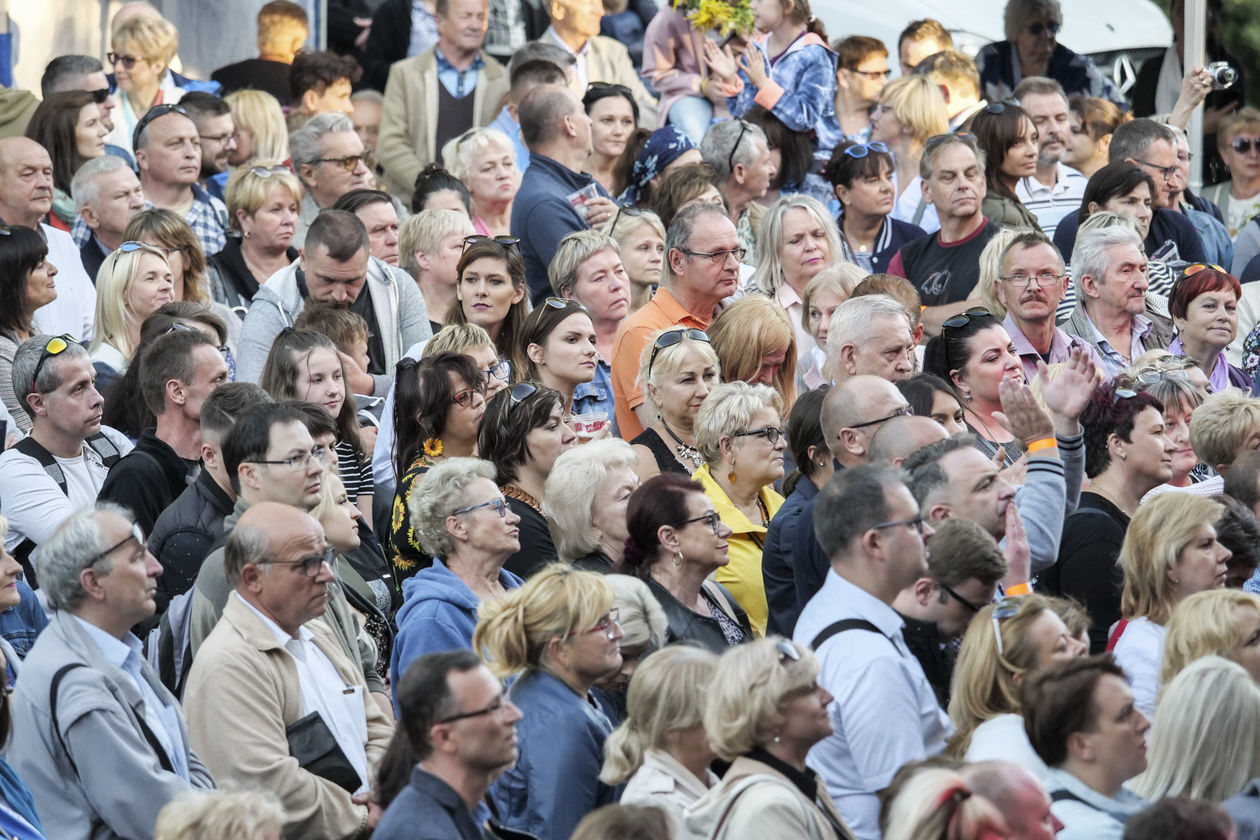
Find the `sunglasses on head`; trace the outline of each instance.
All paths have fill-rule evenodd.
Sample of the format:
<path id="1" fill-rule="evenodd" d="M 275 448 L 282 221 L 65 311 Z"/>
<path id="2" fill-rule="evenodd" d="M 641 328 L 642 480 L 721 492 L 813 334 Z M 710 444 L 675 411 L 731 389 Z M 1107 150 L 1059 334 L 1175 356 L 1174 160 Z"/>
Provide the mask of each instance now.
<path id="1" fill-rule="evenodd" d="M 575 311 L 586 312 L 587 308 L 578 301 L 553 296 L 549 296 L 544 300 L 544 304 L 550 308 L 560 310 L 571 309 Z"/>
<path id="2" fill-rule="evenodd" d="M 653 365 L 659 351 L 680 343 L 684 337 L 689 337 L 695 340 L 710 343 L 710 339 L 704 331 L 693 328 L 680 328 L 668 331 L 658 336 L 654 343 L 649 359 L 647 370 L 647 377 L 650 378 Z"/>
<path id="3" fill-rule="evenodd" d="M 732 147 L 728 156 L 728 171 L 733 172 L 734 162 L 734 158 L 743 138 L 749 129 L 749 124 L 745 121 L 740 119 L 740 131 L 734 144 Z"/>
<path id="4" fill-rule="evenodd" d="M 1186 267 L 1180 275 L 1184 278 L 1190 278 L 1205 270 L 1213 270 L 1223 274 L 1228 274 L 1227 270 L 1216 264 L 1206 264 L 1200 263 Z"/>
<path id="5" fill-rule="evenodd" d="M 536 383 L 530 382 L 522 382 L 512 387 L 508 395 L 507 406 L 507 410 L 509 414 L 522 402 L 537 393 L 539 387 Z"/>
<path id="6" fill-rule="evenodd" d="M 619 206 L 616 214 L 611 225 L 607 229 L 610 234 L 616 230 L 617 223 L 622 215 L 633 218 L 641 216 L 644 211 L 636 207 L 624 206 Z"/>
<path id="7" fill-rule="evenodd" d="M 139 141 L 143 133 L 151 122 L 170 113 L 176 113 L 188 117 L 188 112 L 182 105 L 175 103 L 163 103 L 149 109 L 138 122 L 133 132 L 133 148 L 137 148 L 141 145 Z M 124 63 L 125 68 L 129 66 Z"/>
<path id="8" fill-rule="evenodd" d="M 259 166 L 255 166 L 251 167 L 250 172 L 257 177 L 264 178 L 286 174 L 291 174 L 292 170 L 288 167 L 281 164 L 277 164 L 269 167 Z"/>
<path id="9" fill-rule="evenodd" d="M 942 339 L 944 339 L 944 329 L 959 329 L 965 327 L 973 320 L 984 318 L 993 319 L 993 315 L 985 307 L 972 307 L 963 312 L 948 319 L 942 323 Z M 948 369 L 953 370 L 952 362 L 950 358 L 948 341 L 942 341 Z"/>
<path id="10" fill-rule="evenodd" d="M 976 142 L 974 135 L 966 132 L 958 132 L 935 135 L 928 137 L 924 144 L 925 150 L 932 150 L 947 142 L 956 140 L 973 146 Z"/>
<path id="11" fill-rule="evenodd" d="M 35 385 L 42 368 L 48 358 L 57 356 L 66 351 L 71 344 L 77 345 L 78 341 L 68 334 L 54 337 L 47 341 L 34 369 L 31 381 L 30 393 L 39 393 L 36 389 Z"/>
<path id="12" fill-rule="evenodd" d="M 890 154 L 890 149 L 885 143 L 878 141 L 870 143 L 856 143 L 843 149 L 844 154 L 853 159 L 863 159 L 873 152 L 883 154 Z"/>
<path id="13" fill-rule="evenodd" d="M 630 88 L 624 85 L 597 81 L 588 84 L 587 92 L 601 91 L 611 91 L 633 100 L 633 93 Z"/>
<path id="14" fill-rule="evenodd" d="M 996 102 L 992 102 L 985 106 L 984 111 L 990 114 L 999 115 L 1009 108 L 1016 108 L 1020 107 L 1019 102 L 1013 99 L 1007 99 Z"/>
<path id="15" fill-rule="evenodd" d="M 505 248 L 519 248 L 520 240 L 517 236 L 503 235 L 490 236 L 478 234 L 474 234 L 464 238 L 462 251 L 466 251 L 469 246 L 483 242 L 493 242 Z"/>

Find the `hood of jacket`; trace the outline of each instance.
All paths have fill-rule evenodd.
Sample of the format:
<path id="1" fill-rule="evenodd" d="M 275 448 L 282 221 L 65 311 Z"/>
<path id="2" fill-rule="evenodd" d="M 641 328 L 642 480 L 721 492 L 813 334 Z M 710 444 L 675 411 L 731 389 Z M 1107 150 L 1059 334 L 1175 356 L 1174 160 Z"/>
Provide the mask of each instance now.
<path id="1" fill-rule="evenodd" d="M 433 602 L 442 602 L 474 614 L 481 601 L 465 583 L 438 558 L 434 558 L 432 565 L 404 581 L 402 588 L 404 602 L 396 616 L 397 626 L 402 626 L 411 612 L 426 606 L 430 609 L 441 606 Z M 521 585 L 520 578 L 505 570 L 500 570 L 499 576 L 500 582 L 505 588 L 515 588 Z"/>
<path id="2" fill-rule="evenodd" d="M 286 326 L 292 326 L 297 316 L 302 310 L 305 300 L 302 296 L 298 286 L 296 274 L 300 266 L 300 259 L 295 259 L 290 265 L 272 275 L 258 290 L 253 299 L 253 305 L 261 304 L 277 308 Z M 369 257 L 366 283 L 371 289 L 373 304 L 380 320 L 382 301 L 392 301 L 398 295 L 394 287 L 396 282 L 395 269 L 374 257 Z M 392 324 L 394 319 L 390 318 L 386 323 Z"/>

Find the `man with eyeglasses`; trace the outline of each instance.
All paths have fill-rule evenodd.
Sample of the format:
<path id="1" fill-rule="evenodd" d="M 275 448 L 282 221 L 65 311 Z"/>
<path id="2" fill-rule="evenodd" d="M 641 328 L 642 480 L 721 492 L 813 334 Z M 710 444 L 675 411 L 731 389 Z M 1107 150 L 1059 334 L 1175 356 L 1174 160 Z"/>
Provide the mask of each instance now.
<path id="1" fill-rule="evenodd" d="M 1065 295 L 1070 281 L 1059 252 L 1045 234 L 1030 231 L 1017 234 L 1000 256 L 998 281 L 995 288 L 997 299 L 1008 310 L 1003 324 L 1022 362 L 1026 380 L 1030 382 L 1038 374 L 1038 360 L 1048 365 L 1065 363 L 1069 360 L 1072 349 L 1078 347 L 1101 367 L 1102 361 L 1093 347 L 1056 326 L 1056 308 Z"/>
<path id="2" fill-rule="evenodd" d="M 21 343 L 14 356 L 12 372 L 15 399 L 32 421 L 30 434 L 0 455 L 0 511 L 10 522 L 5 539 L 6 550 L 23 561 L 28 574 L 33 567 L 24 558 L 35 556 L 60 524 L 75 511 L 93 504 L 111 466 L 133 448 L 126 436 L 101 424 L 103 399 L 94 386 L 95 374 L 87 349 L 63 337 L 38 336 Z M 34 587 L 37 580 L 27 580 Z"/>
<path id="3" fill-rule="evenodd" d="M 740 261 L 749 260 L 756 248 L 756 233 L 759 228 L 764 209 L 758 202 L 764 198 L 776 171 L 764 131 L 758 126 L 741 119 L 721 121 L 711 126 L 702 139 L 699 147 L 703 161 L 713 168 L 716 180 L 726 196 L 730 219 L 736 226 L 740 244 L 747 251 Z"/>
<path id="4" fill-rule="evenodd" d="M 444 145 L 473 127 L 487 125 L 496 118 L 500 101 L 507 95 L 510 86 L 507 72 L 502 64 L 483 50 L 490 15 L 488 0 L 437 0 L 435 6 L 438 41 L 431 49 L 394 63 L 388 70 L 381 116 L 378 155 L 392 193 L 409 197 L 422 167 L 440 159 Z"/>
<path id="5" fill-rule="evenodd" d="M 489 786 L 503 770 L 515 763 L 518 753 L 514 728 L 523 714 L 507 696 L 503 686 L 471 650 L 456 650 L 429 654 L 415 660 L 405 671 L 395 690 L 400 709 L 399 725 L 405 729 L 418 763 L 411 771 L 409 782 L 386 810 L 374 834 L 375 840 L 410 840 L 416 836 L 416 826 L 426 826 L 426 836 L 443 840 L 481 840 L 482 833 L 477 815 Z"/>
<path id="6" fill-rule="evenodd" d="M 363 145 L 348 116 L 338 113 L 322 113 L 312 117 L 290 135 L 290 149 L 293 167 L 305 191 L 300 207 L 298 225 L 294 235 L 294 242 L 303 241 L 309 227 L 322 209 L 331 208 L 341 196 L 353 190 L 368 188 L 370 170 Z"/>
<path id="7" fill-rule="evenodd" d="M 667 232 L 667 271 L 661 285 L 648 303 L 625 320 L 615 336 L 612 351 L 612 385 L 619 432 L 623 439 L 630 440 L 641 433 L 649 418 L 638 379 L 641 354 L 656 333 L 673 326 L 698 330 L 705 330 L 713 319 L 718 303 L 738 290 L 740 261 L 745 255 L 734 226 L 721 209 L 708 205 L 693 205 L 676 214 Z"/>
<path id="8" fill-rule="evenodd" d="M 134 513 L 137 523 L 149 533 L 161 514 L 197 476 L 201 451 L 200 416 L 202 405 L 213 391 L 228 380 L 227 364 L 216 343 L 199 330 L 178 330 L 160 336 L 144 349 L 138 361 L 141 397 L 155 418 L 155 426 L 144 429 L 134 450 L 112 467 L 99 493 L 99 499 L 124 505 Z"/>
<path id="9" fill-rule="evenodd" d="M 139 120 L 133 133 L 133 146 L 141 183 L 149 205 L 154 208 L 170 210 L 187 222 L 197 237 L 206 255 L 217 254 L 226 243 L 227 211 L 222 201 L 212 196 L 198 184 L 202 170 L 202 152 L 200 134 L 197 125 L 182 105 L 155 105 Z"/>
<path id="10" fill-rule="evenodd" d="M 1051 237 L 1063 216 L 1078 212 L 1088 179 L 1080 172 L 1060 162 L 1071 139 L 1067 96 L 1059 82 L 1046 77 L 1032 77 L 1022 80 L 1013 95 L 1031 119 L 1038 133 L 1038 155 L 1034 175 L 1021 177 L 1016 184 L 1015 195 L 1036 218 L 1043 232 Z"/>
<path id="11" fill-rule="evenodd" d="M 75 174 L 71 183 L 71 192 L 78 216 L 72 232 L 77 244 L 81 233 L 80 258 L 88 277 L 94 282 L 104 259 L 125 242 L 125 230 L 129 220 L 145 208 L 145 197 L 138 177 L 123 158 L 113 155 L 104 155 L 87 161 Z"/>
<path id="12" fill-rule="evenodd" d="M 892 606 L 899 593 L 929 573 L 925 540 L 934 534 L 917 502 L 892 468 L 869 465 L 838 471 L 816 497 L 815 535 L 831 563 L 823 586 L 806 605 L 794 630 L 794 642 L 811 646 L 821 663 L 818 683 L 836 698 L 828 711 L 836 731 L 811 749 L 808 764 L 822 776 L 835 804 L 856 836 L 865 840 L 880 838 L 878 792 L 886 788 L 901 765 L 940 753 L 953 727 L 904 637 L 904 622 Z"/>
<path id="13" fill-rule="evenodd" d="M 260 502 L 243 513 L 226 542 L 222 570 L 232 588 L 218 623 L 203 643 L 189 673 L 186 705 L 189 737 L 220 783 L 275 793 L 287 813 L 287 836 L 353 839 L 371 834 L 382 814 L 373 797 L 377 766 L 393 733 L 392 719 L 371 699 L 356 660 L 347 657 L 335 634 L 323 620 L 334 584 L 334 555 L 317 520 L 302 510 L 278 502 Z"/>
<path id="14" fill-rule="evenodd" d="M 75 512 L 54 535 L 37 561 L 41 588 L 53 613 L 23 663 L 21 680 L 11 699 L 13 730 L 5 754 L 30 789 L 46 836 L 61 838 L 124 837 L 150 840 L 159 810 L 174 797 L 189 790 L 211 790 L 216 785 L 208 769 L 194 753 L 178 700 L 162 686 L 129 628 L 153 614 L 156 579 L 163 569 L 144 546 L 144 534 L 121 507 L 106 503 Z"/>
<path id="15" fill-rule="evenodd" d="M 877 104 L 890 74 L 888 49 L 879 39 L 863 35 L 853 35 L 836 43 L 838 90 L 836 100 L 836 117 L 845 138 L 858 143 L 869 143 L 871 134 L 870 111 Z"/>
<path id="16" fill-rule="evenodd" d="M 180 102 L 196 125 L 200 141 L 202 157 L 198 181 L 199 187 L 222 200 L 228 174 L 229 157 L 237 145 L 236 128 L 230 106 L 220 97 L 214 94 L 194 91 L 185 95 Z"/>
<path id="17" fill-rule="evenodd" d="M 40 232 L 48 245 L 48 261 L 57 267 L 56 299 L 35 311 L 33 332 L 54 335 L 68 334 L 80 341 L 89 341 L 94 337 L 96 291 L 79 258 L 79 248 L 69 234 L 42 221 L 51 213 L 53 198 L 52 162 L 48 150 L 35 141 L 25 137 L 0 138 L 0 224 L 29 227 Z"/>

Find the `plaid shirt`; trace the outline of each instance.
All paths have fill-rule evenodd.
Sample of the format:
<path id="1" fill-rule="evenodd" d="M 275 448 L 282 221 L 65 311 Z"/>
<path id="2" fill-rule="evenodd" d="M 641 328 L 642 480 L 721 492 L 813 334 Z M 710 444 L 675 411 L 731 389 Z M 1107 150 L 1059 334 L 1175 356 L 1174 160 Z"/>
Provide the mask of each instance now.
<path id="1" fill-rule="evenodd" d="M 76 246 L 81 248 L 90 240 L 92 233 L 91 229 L 85 223 L 81 215 L 78 215 L 71 229 L 71 236 Z"/>
<path id="2" fill-rule="evenodd" d="M 192 186 L 194 201 L 184 219 L 190 226 L 202 245 L 206 258 L 220 252 L 225 245 L 228 214 L 225 205 L 221 200 L 210 195 L 195 182 Z M 148 201 L 146 207 L 152 206 Z"/>

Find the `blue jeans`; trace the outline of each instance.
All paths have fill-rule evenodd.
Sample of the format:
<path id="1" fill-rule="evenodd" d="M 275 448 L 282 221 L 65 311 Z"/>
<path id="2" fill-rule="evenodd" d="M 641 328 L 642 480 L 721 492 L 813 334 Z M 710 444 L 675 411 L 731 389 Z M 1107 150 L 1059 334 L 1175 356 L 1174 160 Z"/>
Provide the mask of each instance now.
<path id="1" fill-rule="evenodd" d="M 714 108 L 712 103 L 706 98 L 698 96 L 686 96 L 671 104 L 666 121 L 680 130 L 698 146 L 712 121 Z"/>

